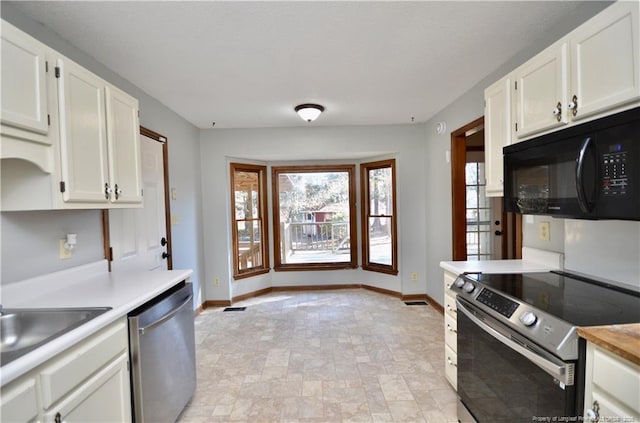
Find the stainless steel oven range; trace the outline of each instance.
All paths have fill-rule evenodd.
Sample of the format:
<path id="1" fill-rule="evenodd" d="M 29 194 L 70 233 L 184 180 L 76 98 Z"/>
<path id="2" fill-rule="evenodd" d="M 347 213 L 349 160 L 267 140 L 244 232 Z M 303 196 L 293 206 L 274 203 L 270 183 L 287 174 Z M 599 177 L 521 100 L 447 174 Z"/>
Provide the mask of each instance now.
<path id="1" fill-rule="evenodd" d="M 458 312 L 457 331 L 458 365 L 458 418 L 460 422 L 497 423 L 508 423 L 544 421 L 581 421 L 584 397 L 585 342 L 577 336 L 577 327 L 640 322 L 640 292 L 562 272 L 515 274 L 461 274 L 450 288 L 456 292 Z"/>

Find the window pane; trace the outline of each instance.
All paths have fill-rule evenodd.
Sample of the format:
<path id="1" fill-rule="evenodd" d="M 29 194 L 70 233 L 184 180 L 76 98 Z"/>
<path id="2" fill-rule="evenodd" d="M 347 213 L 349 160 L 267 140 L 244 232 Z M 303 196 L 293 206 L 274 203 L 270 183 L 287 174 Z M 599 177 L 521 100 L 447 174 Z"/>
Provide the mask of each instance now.
<path id="1" fill-rule="evenodd" d="M 369 206 L 371 215 L 393 215 L 392 204 L 393 204 L 392 187 L 392 183 L 391 168 L 387 167 L 388 168 L 373 169 L 369 170 L 369 198 L 370 202 Z"/>
<path id="2" fill-rule="evenodd" d="M 391 223 L 391 218 L 381 217 L 376 217 L 372 218 L 369 218 L 368 230 L 369 252 L 369 261 L 372 263 L 387 265 L 392 265 L 392 243 L 391 238 L 392 234 Z"/>
<path id="3" fill-rule="evenodd" d="M 234 172 L 234 186 L 236 207 L 235 208 L 236 219 L 240 219 L 259 218 L 259 199 L 258 195 L 259 183 L 259 172 L 237 171 Z"/>
<path id="4" fill-rule="evenodd" d="M 351 180 L 349 171 L 307 171 L 281 172 L 274 169 L 277 175 L 279 207 L 279 246 L 280 264 L 345 263 L 352 262 L 350 211 L 350 186 Z"/>
<path id="5" fill-rule="evenodd" d="M 238 244 L 238 256 L 239 270 L 244 270 L 262 266 L 262 256 L 260 228 L 260 221 L 241 221 L 237 222 Z"/>

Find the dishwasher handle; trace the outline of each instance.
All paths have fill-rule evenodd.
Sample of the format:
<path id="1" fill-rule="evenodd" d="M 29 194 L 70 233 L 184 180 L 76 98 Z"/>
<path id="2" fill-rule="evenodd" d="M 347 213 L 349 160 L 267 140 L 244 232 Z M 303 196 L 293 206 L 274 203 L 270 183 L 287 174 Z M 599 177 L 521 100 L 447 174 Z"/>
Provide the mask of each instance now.
<path id="1" fill-rule="evenodd" d="M 182 304 L 171 310 L 155 321 L 151 323 L 146 326 L 138 328 L 140 335 L 144 335 L 146 330 L 148 331 L 170 319 L 175 315 L 181 311 L 190 302 L 193 297 L 193 294 L 190 294 L 185 300 Z"/>

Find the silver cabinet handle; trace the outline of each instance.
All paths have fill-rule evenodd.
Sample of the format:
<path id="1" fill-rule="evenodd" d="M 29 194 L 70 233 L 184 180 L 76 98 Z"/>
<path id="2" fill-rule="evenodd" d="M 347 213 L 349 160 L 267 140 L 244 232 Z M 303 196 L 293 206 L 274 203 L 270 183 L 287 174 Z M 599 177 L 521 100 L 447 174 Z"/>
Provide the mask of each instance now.
<path id="1" fill-rule="evenodd" d="M 119 188 L 118 184 L 115 184 L 115 191 L 114 189 L 115 196 L 116 201 L 122 194 L 123 190 L 120 188 Z"/>
<path id="2" fill-rule="evenodd" d="M 108 183 L 105 183 L 105 197 L 107 200 L 109 199 L 112 192 L 112 188 L 109 187 Z"/>
<path id="3" fill-rule="evenodd" d="M 557 121 L 560 122 L 562 117 L 562 107 L 561 102 L 558 102 L 556 106 L 552 111 L 552 113 L 555 117 L 556 116 Z"/>
<path id="4" fill-rule="evenodd" d="M 457 367 L 457 364 L 452 361 L 450 357 L 447 357 L 447 361 L 449 365 L 453 365 L 451 366 Z"/>
<path id="5" fill-rule="evenodd" d="M 450 324 L 447 324 L 447 329 L 448 331 L 453 333 L 457 333 L 457 330 L 453 329 Z"/>
<path id="6" fill-rule="evenodd" d="M 572 98 L 571 103 L 570 101 L 567 105 L 567 109 L 572 111 L 572 115 L 575 116 L 577 115 L 578 107 L 578 100 L 576 95 L 575 94 Z"/>

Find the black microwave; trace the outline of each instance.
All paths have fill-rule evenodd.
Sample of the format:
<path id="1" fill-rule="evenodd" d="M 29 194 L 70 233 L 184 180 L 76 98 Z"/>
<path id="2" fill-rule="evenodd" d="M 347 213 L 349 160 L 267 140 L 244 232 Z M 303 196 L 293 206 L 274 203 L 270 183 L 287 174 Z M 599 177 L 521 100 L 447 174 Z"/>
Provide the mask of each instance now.
<path id="1" fill-rule="evenodd" d="M 571 218 L 594 219 L 640 220 L 640 107 L 505 147 L 504 148 L 504 211 L 526 214 L 537 214 Z"/>

